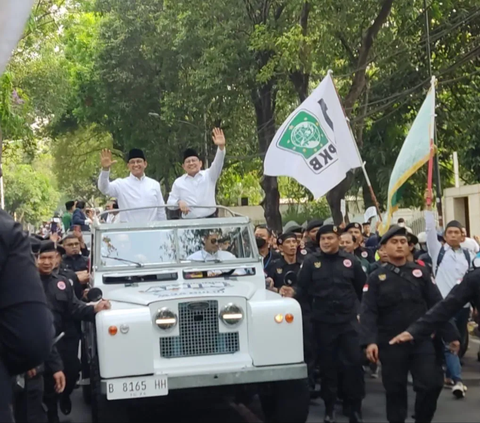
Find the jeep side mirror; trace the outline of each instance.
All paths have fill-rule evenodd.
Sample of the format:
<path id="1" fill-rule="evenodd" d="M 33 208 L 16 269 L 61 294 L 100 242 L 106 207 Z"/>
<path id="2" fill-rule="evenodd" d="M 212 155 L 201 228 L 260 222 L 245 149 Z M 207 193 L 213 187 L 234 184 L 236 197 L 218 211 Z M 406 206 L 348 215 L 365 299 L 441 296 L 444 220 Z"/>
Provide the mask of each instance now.
<path id="1" fill-rule="evenodd" d="M 103 293 L 101 289 L 99 288 L 91 288 L 87 294 L 87 298 L 89 302 L 96 302 L 100 301 L 103 297 Z"/>
<path id="2" fill-rule="evenodd" d="M 291 286 L 297 283 L 297 276 L 296 272 L 292 271 L 288 271 L 285 275 L 284 277 L 284 281 L 287 286 Z"/>

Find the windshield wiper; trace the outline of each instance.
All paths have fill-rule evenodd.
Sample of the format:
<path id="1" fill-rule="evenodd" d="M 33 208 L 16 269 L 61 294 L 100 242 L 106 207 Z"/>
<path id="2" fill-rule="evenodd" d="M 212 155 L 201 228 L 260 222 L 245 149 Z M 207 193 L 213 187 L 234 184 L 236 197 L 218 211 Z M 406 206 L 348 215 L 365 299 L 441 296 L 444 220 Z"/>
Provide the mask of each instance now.
<path id="1" fill-rule="evenodd" d="M 129 260 L 117 257 L 108 256 L 104 255 L 101 256 L 101 257 L 123 262 L 134 264 L 138 267 L 144 267 L 144 263 L 143 265 L 142 263 Z"/>

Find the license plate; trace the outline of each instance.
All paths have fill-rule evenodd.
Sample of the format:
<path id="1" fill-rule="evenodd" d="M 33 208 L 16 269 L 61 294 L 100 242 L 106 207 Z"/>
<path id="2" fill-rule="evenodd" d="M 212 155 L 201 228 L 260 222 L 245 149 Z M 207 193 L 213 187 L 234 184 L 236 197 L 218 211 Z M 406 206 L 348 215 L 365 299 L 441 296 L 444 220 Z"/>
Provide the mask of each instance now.
<path id="1" fill-rule="evenodd" d="M 168 380 L 167 376 L 150 376 L 152 377 L 128 378 L 118 379 L 106 381 L 106 389 L 107 399 L 110 400 L 129 399 L 160 396 L 164 396 L 168 395 Z"/>

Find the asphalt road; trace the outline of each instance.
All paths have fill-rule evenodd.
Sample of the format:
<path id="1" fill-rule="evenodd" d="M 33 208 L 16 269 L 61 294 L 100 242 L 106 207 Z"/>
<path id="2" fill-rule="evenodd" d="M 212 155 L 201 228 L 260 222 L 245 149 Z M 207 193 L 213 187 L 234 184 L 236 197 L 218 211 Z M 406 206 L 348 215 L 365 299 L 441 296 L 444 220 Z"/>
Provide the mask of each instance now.
<path id="1" fill-rule="evenodd" d="M 464 382 L 468 388 L 467 397 L 461 400 L 455 399 L 450 390 L 445 389 L 440 398 L 436 415 L 434 421 L 447 423 L 474 422 L 480 422 L 480 365 L 476 356 L 480 343 L 477 339 L 471 339 L 470 348 L 464 360 L 463 372 Z M 173 407 L 169 410 L 162 409 L 162 420 L 173 422 L 190 422 L 194 423 L 211 422 L 241 422 L 256 423 L 261 422 L 258 414 L 243 406 L 217 400 L 213 398 L 201 404 L 191 404 L 188 400 L 181 406 Z M 381 379 L 371 379 L 367 374 L 367 395 L 363 407 L 364 422 L 385 422 L 385 400 Z M 73 395 L 73 409 L 70 416 L 60 416 L 61 421 L 65 423 L 91 423 L 90 408 L 83 403 L 80 390 L 76 390 Z M 323 403 L 319 400 L 311 403 L 310 414 L 308 422 L 322 422 L 324 411 Z M 339 423 L 349 421 L 341 413 L 340 407 L 337 411 L 337 419 Z M 409 399 L 410 408 L 413 414 L 414 393 L 410 388 Z"/>

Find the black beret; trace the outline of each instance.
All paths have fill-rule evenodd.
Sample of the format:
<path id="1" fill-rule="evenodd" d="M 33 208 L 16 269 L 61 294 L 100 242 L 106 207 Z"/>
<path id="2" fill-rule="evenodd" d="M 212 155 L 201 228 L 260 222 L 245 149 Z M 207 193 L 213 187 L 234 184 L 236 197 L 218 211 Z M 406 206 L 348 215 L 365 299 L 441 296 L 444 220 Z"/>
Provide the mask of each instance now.
<path id="1" fill-rule="evenodd" d="M 418 244 L 418 237 L 412 233 L 408 232 L 407 235 L 408 243 L 411 244 L 415 245 Z"/>
<path id="2" fill-rule="evenodd" d="M 326 225 L 325 225 L 320 228 L 317 233 L 316 236 L 317 243 L 319 243 L 321 235 L 326 234 L 333 233 L 339 235 L 340 235 L 340 230 L 337 226 L 330 224 Z"/>
<path id="3" fill-rule="evenodd" d="M 303 228 L 301 226 L 297 225 L 291 227 L 287 230 L 290 232 L 297 233 L 301 233 L 303 232 Z"/>
<path id="4" fill-rule="evenodd" d="M 390 239 L 396 236 L 403 236 L 407 238 L 408 238 L 408 233 L 406 229 L 406 228 L 397 225 L 393 225 L 382 237 L 380 241 L 380 245 L 383 245 L 387 243 L 389 239 Z"/>
<path id="5" fill-rule="evenodd" d="M 451 220 L 446 226 L 445 232 L 448 228 L 457 228 L 461 230 L 463 229 L 463 225 L 458 221 L 454 220 Z"/>
<path id="6" fill-rule="evenodd" d="M 307 224 L 306 229 L 307 233 L 308 232 L 318 227 L 319 228 L 323 225 L 323 221 L 321 220 L 312 220 Z"/>
<path id="7" fill-rule="evenodd" d="M 195 157 L 199 158 L 199 156 L 196 150 L 192 148 L 188 148 L 184 151 L 183 156 L 183 161 L 190 157 Z"/>
<path id="8" fill-rule="evenodd" d="M 61 254 L 64 254 L 65 252 L 64 248 L 60 246 L 56 246 L 54 242 L 49 240 L 45 240 L 45 241 L 40 242 L 38 253 L 39 254 L 55 251 L 57 251 Z"/>
<path id="9" fill-rule="evenodd" d="M 282 245 L 286 240 L 292 238 L 296 240 L 297 238 L 296 234 L 292 232 L 288 232 L 280 235 L 277 239 L 277 243 L 278 245 Z"/>
<path id="10" fill-rule="evenodd" d="M 130 150 L 128 155 L 127 162 L 131 160 L 132 159 L 139 158 L 145 160 L 146 160 L 145 157 L 144 152 L 140 149 L 135 148 Z"/>
<path id="11" fill-rule="evenodd" d="M 356 222 L 352 222 L 346 226 L 345 231 L 349 231 L 351 229 L 357 229 L 361 231 L 362 230 L 362 226 L 361 224 Z"/>

